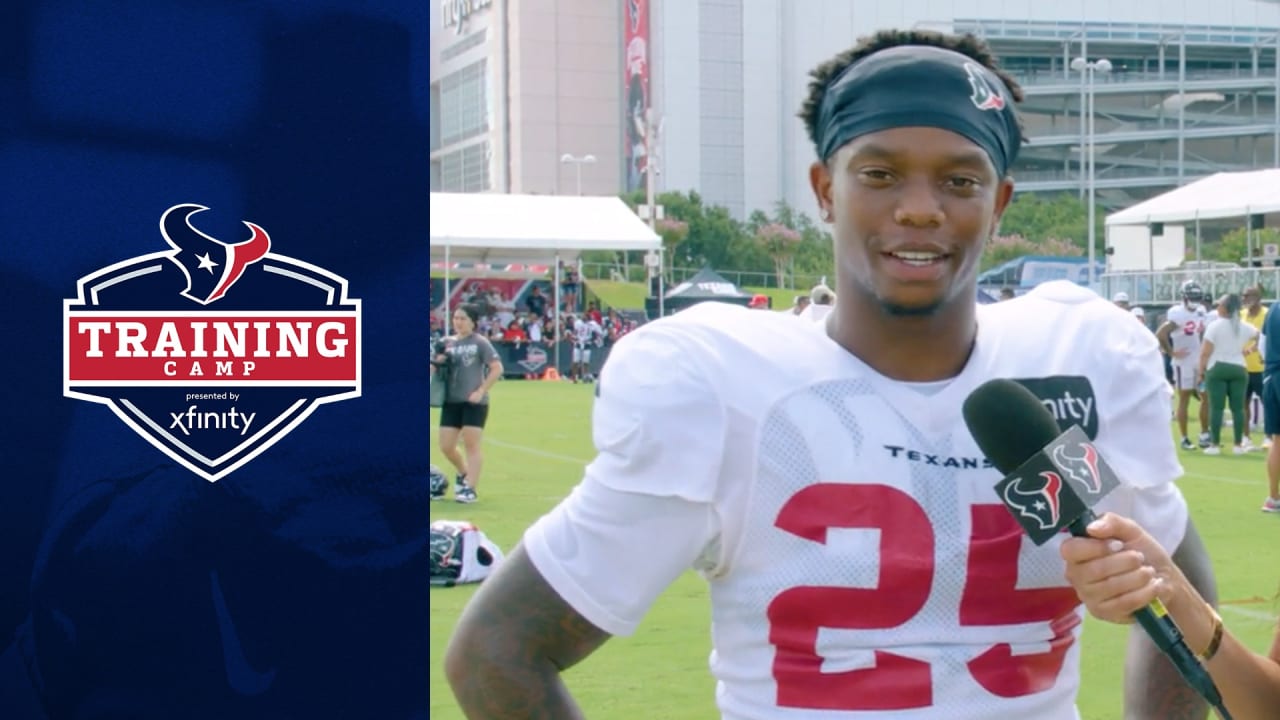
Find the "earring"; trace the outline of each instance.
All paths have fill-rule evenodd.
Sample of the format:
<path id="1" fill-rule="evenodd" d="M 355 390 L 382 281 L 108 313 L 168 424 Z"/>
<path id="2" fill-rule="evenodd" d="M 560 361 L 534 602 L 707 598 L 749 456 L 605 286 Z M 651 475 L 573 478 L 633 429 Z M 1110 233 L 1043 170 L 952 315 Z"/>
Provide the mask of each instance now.
<path id="1" fill-rule="evenodd" d="M 832 218 L 830 209 L 824 207 L 821 211 L 821 219 L 825 222 L 830 222 Z"/>

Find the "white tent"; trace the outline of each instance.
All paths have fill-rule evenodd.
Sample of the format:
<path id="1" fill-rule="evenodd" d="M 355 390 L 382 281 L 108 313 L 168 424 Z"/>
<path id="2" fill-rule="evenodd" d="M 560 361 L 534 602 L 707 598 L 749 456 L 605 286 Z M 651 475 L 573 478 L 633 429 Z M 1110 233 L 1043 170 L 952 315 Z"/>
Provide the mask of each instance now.
<path id="1" fill-rule="evenodd" d="M 1105 222 L 1106 226 L 1127 225 L 1145 225 L 1153 223 L 1181 223 L 1199 220 L 1239 217 L 1280 212 L 1280 168 L 1255 171 L 1220 173 L 1201 179 L 1118 212 L 1108 215 Z"/>
<path id="2" fill-rule="evenodd" d="M 479 193 L 431 193 L 429 211 L 431 260 L 445 262 L 445 294 L 448 298 L 449 266 L 454 260 L 484 263 L 522 263 L 553 259 L 556 276 L 554 282 L 556 323 L 559 328 L 560 261 L 576 261 L 582 252 L 593 250 L 618 251 L 654 251 L 661 267 L 662 240 L 620 198 L 607 196 L 557 196 Z M 450 316 L 446 313 L 446 332 Z"/>
<path id="3" fill-rule="evenodd" d="M 575 260 L 581 252 L 592 250 L 661 250 L 661 239 L 618 197 L 525 195 L 477 193 L 430 193 L 431 258 L 488 262 L 528 262 L 558 257 L 563 260 Z"/>
<path id="4" fill-rule="evenodd" d="M 1200 261 L 1201 222 L 1239 219 L 1240 226 L 1249 228 L 1247 255 L 1253 256 L 1253 230 L 1263 226 L 1253 224 L 1252 217 L 1259 216 L 1273 226 L 1280 211 L 1280 168 L 1254 171 L 1216 173 L 1107 216 L 1105 221 L 1108 245 L 1114 253 L 1113 260 L 1123 265 L 1132 265 L 1135 258 L 1144 258 L 1146 271 L 1180 265 L 1186 255 L 1185 224 L 1194 224 L 1195 260 Z M 1163 230 L 1152 228 L 1166 226 Z"/>

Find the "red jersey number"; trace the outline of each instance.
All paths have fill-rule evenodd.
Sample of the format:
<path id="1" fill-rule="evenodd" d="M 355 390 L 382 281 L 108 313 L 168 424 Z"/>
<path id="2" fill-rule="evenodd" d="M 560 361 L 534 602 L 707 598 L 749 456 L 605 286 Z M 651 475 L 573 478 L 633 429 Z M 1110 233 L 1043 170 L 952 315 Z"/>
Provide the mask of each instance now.
<path id="1" fill-rule="evenodd" d="M 775 526 L 804 539 L 823 544 L 830 528 L 863 528 L 880 530 L 880 578 L 875 589 L 805 586 L 783 590 L 769 604 L 770 641 L 776 648 L 773 670 L 780 707 L 854 711 L 911 709 L 932 706 L 932 670 L 928 662 L 876 649 L 874 667 L 842 672 L 824 672 L 816 644 L 819 629 L 887 629 L 903 625 L 921 611 L 931 592 L 935 567 L 933 528 L 922 507 L 913 497 L 893 487 L 873 484 L 819 484 L 802 489 L 781 508 Z M 957 619 L 962 626 L 996 626 L 1048 621 L 1054 634 L 1045 653 L 1013 655 L 1009 644 L 994 645 L 967 664 L 974 679 L 991 693 L 1004 697 L 1017 697 L 1043 691 L 1056 682 L 1080 618 L 1072 611 L 1079 603 L 1071 587 L 1017 590 L 1017 561 L 1023 533 L 1003 505 L 972 505 L 967 572 Z"/>

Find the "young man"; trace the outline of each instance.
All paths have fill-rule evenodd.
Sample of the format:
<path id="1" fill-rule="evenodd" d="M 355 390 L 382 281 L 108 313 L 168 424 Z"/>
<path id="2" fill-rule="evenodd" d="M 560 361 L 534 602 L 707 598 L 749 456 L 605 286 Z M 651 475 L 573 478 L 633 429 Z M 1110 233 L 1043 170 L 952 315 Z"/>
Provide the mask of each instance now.
<path id="1" fill-rule="evenodd" d="M 1181 447 L 1185 450 L 1193 450 L 1198 446 L 1188 438 L 1188 409 L 1191 396 L 1197 396 L 1199 403 L 1199 420 L 1200 424 L 1199 447 L 1208 447 L 1210 443 L 1209 428 L 1209 405 L 1206 397 L 1198 390 L 1197 373 L 1202 338 L 1208 314 L 1203 304 L 1204 292 L 1198 283 L 1188 280 L 1181 287 L 1182 302 L 1169 308 L 1165 321 L 1157 331 L 1157 336 L 1162 352 L 1170 358 L 1174 383 L 1177 393 L 1176 419 L 1182 436 Z"/>
<path id="2" fill-rule="evenodd" d="M 1280 512 L 1280 440 L 1280 396 L 1280 313 L 1277 309 L 1280 303 L 1273 303 L 1267 313 L 1262 332 L 1264 345 L 1263 412 L 1264 432 L 1269 443 L 1266 463 L 1269 493 L 1261 508 L 1265 512 Z"/>
<path id="3" fill-rule="evenodd" d="M 571 375 L 573 383 L 584 382 L 592 382 L 594 378 L 591 372 L 591 363 L 592 349 L 601 345 L 604 337 L 604 329 L 589 314 L 575 320 L 572 329 L 573 345 L 572 356 Z"/>
<path id="4" fill-rule="evenodd" d="M 992 489 L 1001 476 L 986 463 L 962 421 L 960 406 L 971 390 L 992 377 L 1018 378 L 1091 434 L 1126 484 L 1106 499 L 1107 506 L 1145 519 L 1204 590 L 1212 592 L 1211 572 L 1174 479 L 1180 472 L 1170 435 L 1150 431 L 1167 417 L 1169 390 L 1160 373 L 1155 338 L 1095 294 L 1064 282 L 1049 283 L 1018 300 L 982 306 L 975 303 L 979 259 L 1013 193 L 1009 172 L 1022 138 L 1012 103 L 1022 95 L 979 40 L 919 32 L 885 32 L 817 68 L 802 115 L 819 154 L 810 175 L 822 219 L 833 227 L 836 268 L 836 308 L 825 322 L 807 324 L 709 302 L 645 326 L 617 345 L 604 370 L 592 419 L 598 455 L 571 496 L 540 520 L 466 608 L 447 653 L 445 671 L 468 718 L 583 717 L 559 676 L 614 635 L 632 633 L 655 598 L 687 568 L 699 570 L 710 586 L 717 700 L 723 718 L 837 720 L 1023 717 L 1075 720 L 1082 607 L 1064 578 L 1056 540 L 1038 548 L 1027 541 Z M 1202 719 L 1206 709 L 1140 632 L 1131 635 L 1127 716 Z"/>

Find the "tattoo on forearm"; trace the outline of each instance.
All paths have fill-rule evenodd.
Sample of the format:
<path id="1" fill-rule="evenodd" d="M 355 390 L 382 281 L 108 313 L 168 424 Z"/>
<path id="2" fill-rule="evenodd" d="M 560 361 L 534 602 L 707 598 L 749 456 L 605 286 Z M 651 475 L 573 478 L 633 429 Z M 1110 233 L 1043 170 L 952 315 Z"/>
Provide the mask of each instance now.
<path id="1" fill-rule="evenodd" d="M 461 660 L 466 667 L 450 676 L 455 694 L 467 717 L 497 720 L 537 718 L 574 720 L 583 717 L 559 675 L 598 648 L 609 636 L 579 615 L 556 594 L 539 575 L 519 546 L 485 583 L 460 620 L 458 631 L 467 652 Z"/>

